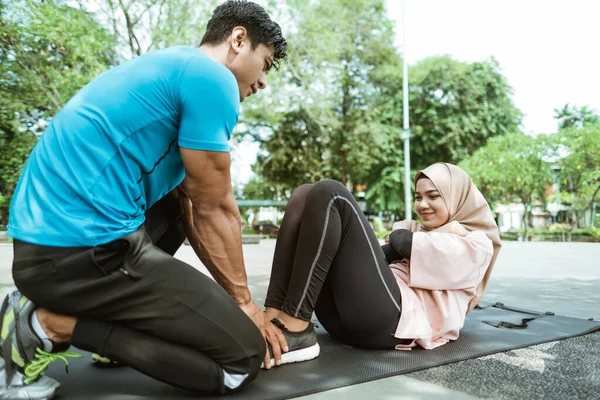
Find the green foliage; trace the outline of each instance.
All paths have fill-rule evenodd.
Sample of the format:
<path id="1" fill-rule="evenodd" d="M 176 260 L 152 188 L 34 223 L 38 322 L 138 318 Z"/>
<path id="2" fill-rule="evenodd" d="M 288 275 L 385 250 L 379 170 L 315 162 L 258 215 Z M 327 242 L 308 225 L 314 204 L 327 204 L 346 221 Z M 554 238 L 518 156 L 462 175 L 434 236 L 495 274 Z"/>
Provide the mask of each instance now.
<path id="1" fill-rule="evenodd" d="M 373 229 L 378 239 L 383 239 L 388 235 L 390 234 L 390 230 L 386 228 L 382 219 L 378 217 L 374 218 L 373 217 L 372 223 Z"/>
<path id="2" fill-rule="evenodd" d="M 523 204 L 526 210 L 523 217 L 523 236 L 526 236 L 528 225 L 527 223 L 533 200 L 545 200 L 544 193 L 547 187 L 551 183 L 550 168 L 546 155 L 547 150 L 546 137 L 540 136 L 536 138 L 520 133 L 514 133 L 491 138 L 484 147 L 478 150 L 470 157 L 459 164 L 471 177 L 490 204 L 519 202 Z"/>
<path id="3" fill-rule="evenodd" d="M 466 158 L 485 144 L 489 138 L 517 131 L 517 127 L 521 123 L 522 114 L 513 104 L 511 99 L 512 89 L 500 71 L 499 63 L 494 59 L 470 64 L 456 61 L 447 56 L 430 58 L 420 62 L 409 70 L 410 88 L 411 126 L 413 136 L 411 140 L 411 156 L 415 169 L 421 169 L 436 161 L 444 161 L 456 163 Z"/>
<path id="4" fill-rule="evenodd" d="M 600 228 L 589 227 L 570 230 L 567 224 L 553 224 L 548 229 L 538 228 L 533 228 L 530 233 L 534 238 L 535 240 L 550 241 L 571 241 L 596 242 L 600 241 Z"/>
<path id="5" fill-rule="evenodd" d="M 384 167 L 379 173 L 379 178 L 374 181 L 368 188 L 365 197 L 368 202 L 370 210 L 374 212 L 393 210 L 397 210 L 404 211 L 404 199 L 403 184 L 404 180 L 403 169 L 397 165 L 384 166 Z"/>
<path id="6" fill-rule="evenodd" d="M 325 0 L 318 2 L 292 1 L 287 2 L 286 15 L 280 15 L 283 21 L 292 20 L 285 34 L 289 42 L 290 58 L 281 71 L 269 77 L 271 89 L 277 96 L 259 98 L 244 106 L 242 134 L 251 136 L 262 143 L 262 154 L 254 170 L 272 182 L 281 182 L 291 189 L 297 184 L 326 177 L 339 180 L 346 184 L 360 184 L 367 181 L 370 171 L 381 151 L 377 146 L 391 129 L 380 124 L 378 115 L 372 111 L 373 101 L 379 90 L 375 76 L 376 67 L 382 63 L 398 62 L 399 58 L 393 46 L 393 30 L 381 0 Z M 296 134 L 305 140 L 297 140 Z M 301 127 L 297 133 L 295 127 Z"/>
<path id="7" fill-rule="evenodd" d="M 581 228 L 573 230 L 573 234 L 577 235 L 586 236 L 592 237 L 596 239 L 600 239 L 600 228 L 588 227 L 584 227 L 586 228 Z"/>
<path id="8" fill-rule="evenodd" d="M 325 148 L 321 128 L 308 114 L 303 108 L 286 113 L 278 129 L 271 138 L 263 143 L 262 149 L 264 153 L 258 155 L 256 169 L 267 182 L 279 182 L 283 178 L 287 187 L 294 188 L 304 183 L 313 183 L 324 178 L 324 163 L 323 156 Z"/>
<path id="9" fill-rule="evenodd" d="M 7 208 L 20 172 L 40 133 L 63 104 L 96 75 L 108 68 L 114 60 L 114 40 L 87 12 L 64 5 L 60 2 L 41 2 L 30 0 L 23 0 L 9 3 L 0 3 L 0 24 L 2 31 L 0 38 L 0 132 L 0 190 L 6 201 L 0 208 L 0 224 L 5 225 L 7 216 Z"/>
<path id="10" fill-rule="evenodd" d="M 590 109 L 586 106 L 580 107 L 575 106 L 571 107 L 568 103 L 561 109 L 554 109 L 554 118 L 558 120 L 558 129 L 577 128 L 582 128 L 587 125 L 592 125 L 600 123 L 600 117 L 596 111 Z"/>
<path id="11" fill-rule="evenodd" d="M 268 183 L 260 176 L 255 176 L 244 186 L 240 198 L 246 200 L 251 199 L 255 200 L 257 199 L 280 200 L 285 198 L 288 199 L 292 192 L 287 193 L 283 191 L 282 185 L 272 184 Z"/>
<path id="12" fill-rule="evenodd" d="M 555 165 L 560 169 L 559 173 L 560 179 L 560 192 L 555 200 L 569 207 L 568 216 L 568 224 L 572 230 L 581 219 L 583 212 L 591 207 L 594 201 L 600 201 L 600 124 L 587 124 L 579 129 L 574 127 L 562 130 L 550 136 L 551 155 L 556 159 Z"/>
<path id="13" fill-rule="evenodd" d="M 297 184 L 325 177 L 339 180 L 351 187 L 367 185 L 366 196 L 369 211 L 403 211 L 403 151 L 401 138 L 402 114 L 402 60 L 393 44 L 393 25 L 387 17 L 381 0 L 324 0 L 317 2 L 287 0 L 287 7 L 281 7 L 282 1 L 275 1 L 277 17 L 284 21 L 289 45 L 290 60 L 281 70 L 269 77 L 272 96 L 260 96 L 243 105 L 241 135 L 249 135 L 260 142 L 262 153 L 253 169 L 269 183 L 278 182 L 290 190 Z M 469 64 L 455 61 L 446 56 L 424 60 L 409 70 L 412 132 L 411 151 L 412 173 L 436 161 L 457 162 L 485 144 L 488 138 L 516 130 L 522 116 L 510 99 L 512 93 L 495 60 Z M 305 125 L 313 127 L 312 132 L 321 137 L 302 142 L 295 136 L 306 137 Z M 304 121 L 302 125 L 289 123 L 290 119 Z"/>

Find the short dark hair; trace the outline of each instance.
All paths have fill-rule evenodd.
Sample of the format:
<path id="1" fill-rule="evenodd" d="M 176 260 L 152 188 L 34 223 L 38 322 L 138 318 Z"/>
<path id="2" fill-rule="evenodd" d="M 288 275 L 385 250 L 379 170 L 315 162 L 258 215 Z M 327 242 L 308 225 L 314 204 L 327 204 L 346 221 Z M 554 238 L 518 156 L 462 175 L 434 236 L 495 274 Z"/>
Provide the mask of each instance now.
<path id="1" fill-rule="evenodd" d="M 219 45 L 224 42 L 236 26 L 243 26 L 246 30 L 253 49 L 262 43 L 266 45 L 274 47 L 274 60 L 273 65 L 277 70 L 279 66 L 279 60 L 283 60 L 287 59 L 287 43 L 282 34 L 280 26 L 272 20 L 263 7 L 255 3 L 244 0 L 229 0 L 216 7 L 210 20 L 208 21 L 206 31 L 200 43 L 201 46 L 205 44 L 210 45 Z"/>

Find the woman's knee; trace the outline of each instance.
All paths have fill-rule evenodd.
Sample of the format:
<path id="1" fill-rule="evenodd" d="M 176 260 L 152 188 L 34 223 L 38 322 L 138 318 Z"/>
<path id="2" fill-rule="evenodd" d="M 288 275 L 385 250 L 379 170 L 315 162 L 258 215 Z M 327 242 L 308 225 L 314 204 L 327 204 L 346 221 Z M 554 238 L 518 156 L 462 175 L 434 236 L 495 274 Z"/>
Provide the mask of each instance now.
<path id="1" fill-rule="evenodd" d="M 309 193 L 312 189 L 314 186 L 314 184 L 304 184 L 299 186 L 293 191 L 291 196 L 288 202 L 288 205 L 295 203 L 304 203 Z"/>
<path id="2" fill-rule="evenodd" d="M 352 197 L 351 192 L 340 182 L 335 180 L 331 180 L 322 180 L 316 183 L 310 192 L 310 197 L 315 198 L 330 198 L 335 196 Z"/>

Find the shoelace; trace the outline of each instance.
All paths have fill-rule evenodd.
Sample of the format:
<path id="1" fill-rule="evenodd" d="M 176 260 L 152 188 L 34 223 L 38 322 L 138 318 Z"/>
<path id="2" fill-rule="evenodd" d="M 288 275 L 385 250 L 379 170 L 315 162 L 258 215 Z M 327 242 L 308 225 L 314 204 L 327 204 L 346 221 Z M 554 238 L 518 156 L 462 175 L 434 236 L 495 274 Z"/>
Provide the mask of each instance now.
<path id="1" fill-rule="evenodd" d="M 25 376 L 24 383 L 28 384 L 38 379 L 42 375 L 43 375 L 51 362 L 61 359 L 65 364 L 66 371 L 68 372 L 68 367 L 69 363 L 66 357 L 79 358 L 83 356 L 78 353 L 70 351 L 54 353 L 50 353 L 37 348 L 37 353 L 34 358 L 25 369 Z"/>

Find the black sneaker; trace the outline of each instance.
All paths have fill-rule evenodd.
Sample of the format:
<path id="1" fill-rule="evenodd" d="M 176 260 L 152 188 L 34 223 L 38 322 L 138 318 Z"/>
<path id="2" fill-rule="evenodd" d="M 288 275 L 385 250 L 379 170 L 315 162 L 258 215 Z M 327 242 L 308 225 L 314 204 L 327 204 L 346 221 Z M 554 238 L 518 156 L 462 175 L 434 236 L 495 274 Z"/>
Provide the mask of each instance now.
<path id="1" fill-rule="evenodd" d="M 314 329 L 314 325 L 311 322 L 305 330 L 298 332 L 290 332 L 281 321 L 275 318 L 271 322 L 281 330 L 287 342 L 289 351 L 284 353 L 282 352 L 280 365 L 298 362 L 311 360 L 319 356 L 320 352 L 320 347 L 317 341 L 316 333 Z M 270 363 L 271 367 L 275 365 L 275 359 L 271 358 Z M 272 355 L 271 345 L 268 345 L 269 352 Z M 260 367 L 264 369 L 264 362 Z"/>

